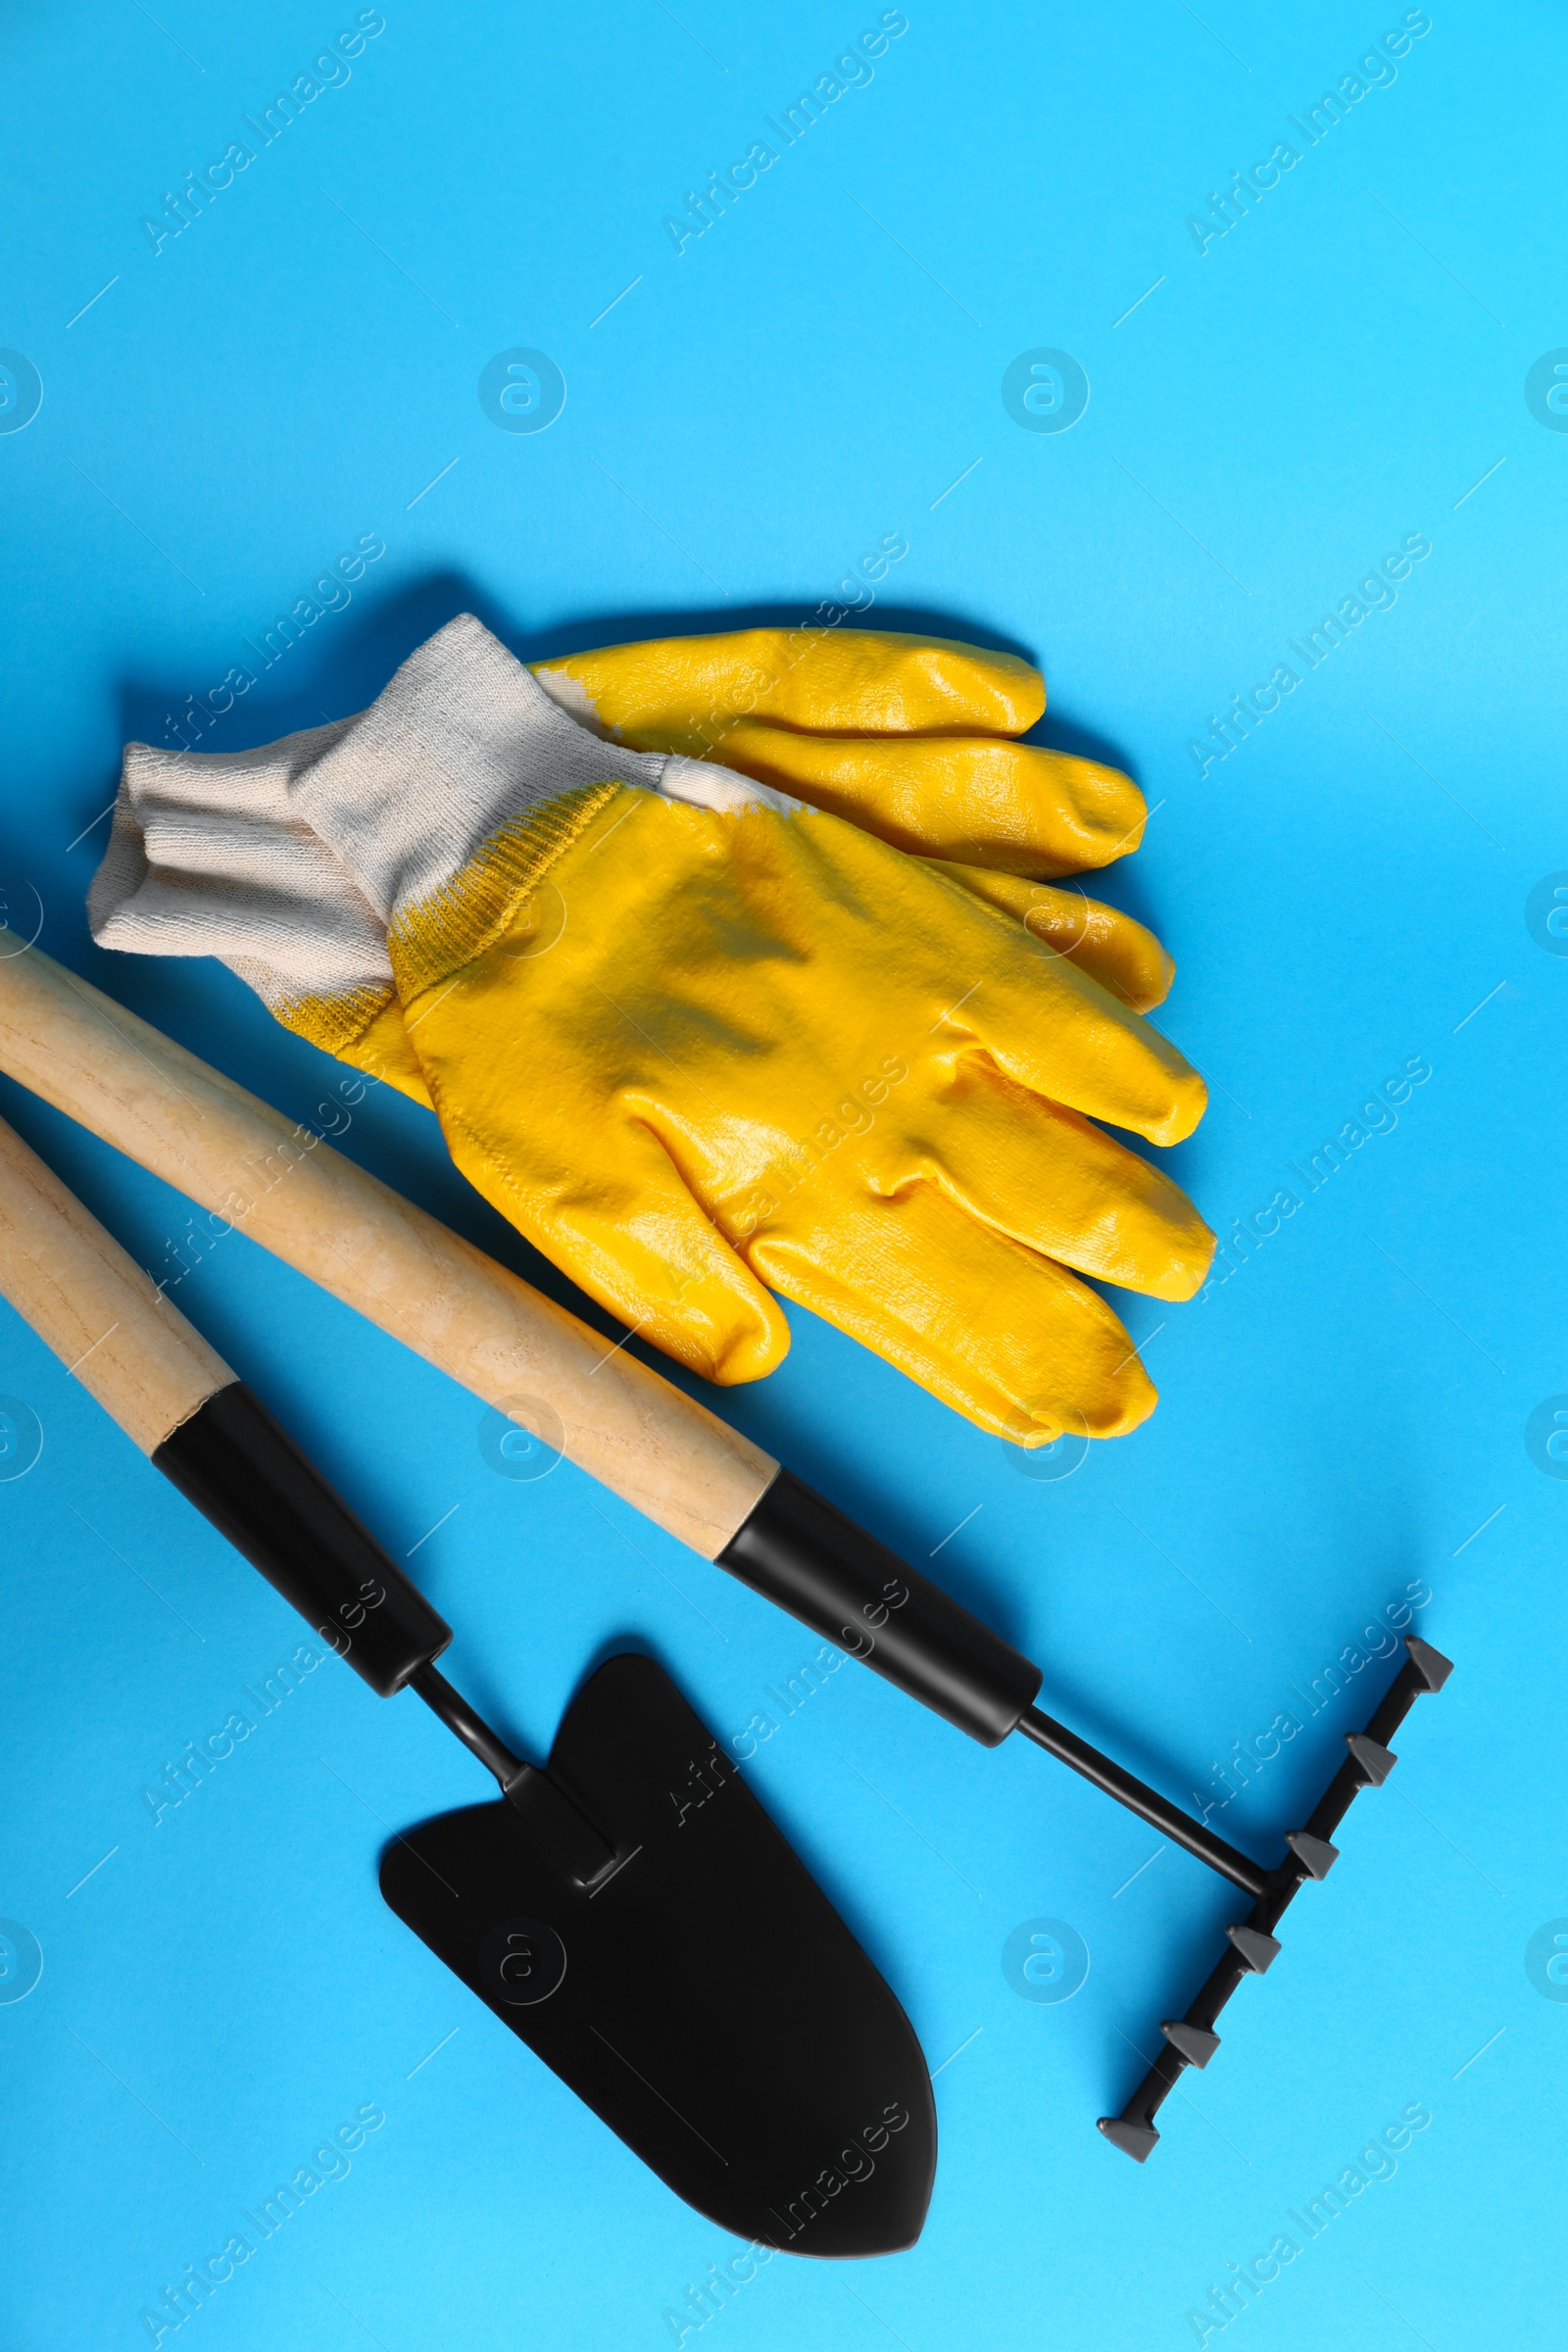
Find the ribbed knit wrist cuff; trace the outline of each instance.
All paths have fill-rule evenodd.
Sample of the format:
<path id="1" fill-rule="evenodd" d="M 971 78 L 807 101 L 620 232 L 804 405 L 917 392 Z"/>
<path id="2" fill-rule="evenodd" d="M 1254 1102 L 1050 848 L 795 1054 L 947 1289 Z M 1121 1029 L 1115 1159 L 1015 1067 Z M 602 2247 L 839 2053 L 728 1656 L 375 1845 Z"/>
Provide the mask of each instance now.
<path id="1" fill-rule="evenodd" d="M 88 897 L 89 923 L 99 945 L 140 953 L 217 956 L 253 987 L 278 1018 L 335 1052 L 354 1040 L 395 997 L 389 932 L 398 946 L 398 978 L 407 988 L 473 951 L 615 790 L 629 785 L 720 810 L 800 805 L 712 763 L 627 749 L 567 710 L 474 616 L 463 614 L 417 648 L 368 710 L 242 754 L 206 755 L 127 745 L 110 843 Z"/>
<path id="2" fill-rule="evenodd" d="M 444 892 L 486 843 L 514 820 L 601 785 L 625 782 L 658 792 L 665 760 L 601 739 L 564 711 L 523 665 L 471 614 L 453 619 L 407 659 L 375 703 L 346 725 L 321 755 L 290 778 L 293 809 L 333 852 L 387 928 Z"/>

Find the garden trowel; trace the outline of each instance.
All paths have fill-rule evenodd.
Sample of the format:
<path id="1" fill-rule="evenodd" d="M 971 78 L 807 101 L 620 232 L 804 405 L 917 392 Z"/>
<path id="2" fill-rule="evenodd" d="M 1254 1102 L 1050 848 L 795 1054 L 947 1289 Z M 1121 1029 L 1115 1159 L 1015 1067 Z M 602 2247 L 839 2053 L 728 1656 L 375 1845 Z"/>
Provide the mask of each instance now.
<path id="1" fill-rule="evenodd" d="M 890 1988 L 662 1667 L 644 1654 L 613 1655 L 576 1692 L 543 1770 L 516 1757 L 435 1667 L 452 1631 L 248 1389 L 35 1155 L 0 1122 L 0 1290 L 147 1455 L 381 1696 L 412 1688 L 495 1777 L 501 1797 L 431 1818 L 387 1846 L 379 1876 L 385 1899 L 435 1954 L 678 2195 L 724 2229 L 780 2250 L 817 2257 L 866 2256 L 906 2248 L 920 2233 L 935 2171 L 935 2115 L 929 2077 L 913 2031 Z"/>

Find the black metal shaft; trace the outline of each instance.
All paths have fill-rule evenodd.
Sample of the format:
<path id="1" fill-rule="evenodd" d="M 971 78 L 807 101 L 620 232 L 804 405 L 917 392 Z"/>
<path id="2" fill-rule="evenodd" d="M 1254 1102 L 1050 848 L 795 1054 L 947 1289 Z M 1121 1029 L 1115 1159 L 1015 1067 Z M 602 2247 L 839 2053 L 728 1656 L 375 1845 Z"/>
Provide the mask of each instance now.
<path id="1" fill-rule="evenodd" d="M 1039 1709 L 1030 1706 L 1022 1713 L 1017 1727 L 1026 1736 L 1254 1899 L 1259 1899 L 1271 1883 L 1271 1873 Z"/>
<path id="2" fill-rule="evenodd" d="M 495 1778 L 504 1791 L 525 1768 L 523 1760 L 514 1755 L 432 1663 L 416 1670 L 409 1685 Z"/>
<path id="3" fill-rule="evenodd" d="M 610 1870 L 616 1858 L 613 1847 L 547 1773 L 517 1757 L 433 1665 L 422 1666 L 410 1679 L 411 1686 L 496 1779 L 506 1797 L 574 1880 L 589 1886 Z"/>

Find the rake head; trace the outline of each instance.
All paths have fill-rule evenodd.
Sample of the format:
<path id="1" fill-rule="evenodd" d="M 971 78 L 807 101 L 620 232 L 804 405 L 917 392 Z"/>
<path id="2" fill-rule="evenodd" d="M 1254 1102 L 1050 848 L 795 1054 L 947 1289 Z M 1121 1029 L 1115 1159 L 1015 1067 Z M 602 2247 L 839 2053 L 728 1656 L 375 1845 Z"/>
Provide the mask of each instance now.
<path id="1" fill-rule="evenodd" d="M 721 1554 L 717 1563 L 985 1746 L 994 1748 L 1014 1733 L 1036 1744 L 1239 1888 L 1252 1908 L 1228 1930 L 1228 1949 L 1183 2018 L 1163 2024 L 1164 2047 L 1120 2116 L 1101 2119 L 1100 2129 L 1115 2145 L 1142 2163 L 1157 2142 L 1154 2115 L 1186 2065 L 1205 2066 L 1218 2046 L 1216 2018 L 1244 1976 L 1263 1973 L 1281 1948 L 1274 1930 L 1302 1883 L 1324 1877 L 1336 1858 L 1332 1836 L 1359 1788 L 1380 1785 L 1396 1763 L 1388 1743 L 1417 1695 L 1440 1689 L 1451 1670 L 1449 1661 L 1422 1641 L 1406 1637 L 1406 1661 L 1364 1732 L 1348 1736 L 1347 1758 L 1303 1829 L 1290 1833 L 1280 1866 L 1266 1867 L 1032 1703 L 1044 1683 L 1041 1669 L 786 1470 L 780 1470 Z"/>
<path id="2" fill-rule="evenodd" d="M 1274 1931 L 1304 1882 L 1324 1878 L 1339 1853 L 1331 1838 L 1361 1788 L 1382 1786 L 1397 1760 L 1387 1744 L 1418 1696 L 1440 1690 L 1451 1672 L 1451 1661 L 1416 1637 L 1405 1638 L 1406 1661 L 1363 1733 L 1347 1735 L 1348 1755 L 1302 1831 L 1288 1835 L 1286 1859 L 1271 1873 L 1257 1873 L 1261 1883 L 1248 1918 L 1227 1928 L 1228 1947 L 1181 2019 L 1161 2023 L 1164 2045 L 1119 2116 L 1099 2119 L 1099 2129 L 1116 2147 L 1142 2164 L 1159 2141 L 1154 2116 L 1187 2066 L 1204 2068 L 1220 2045 L 1214 2024 L 1244 1978 L 1264 1973 L 1282 1948 Z M 1225 1871 L 1239 1884 L 1246 1884 L 1237 1870 Z"/>

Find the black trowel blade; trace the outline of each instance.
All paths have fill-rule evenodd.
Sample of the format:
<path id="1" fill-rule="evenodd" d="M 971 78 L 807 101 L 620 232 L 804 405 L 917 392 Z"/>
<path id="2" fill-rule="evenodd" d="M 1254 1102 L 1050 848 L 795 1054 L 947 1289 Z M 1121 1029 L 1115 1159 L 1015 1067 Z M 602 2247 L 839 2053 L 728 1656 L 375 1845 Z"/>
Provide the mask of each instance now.
<path id="1" fill-rule="evenodd" d="M 616 1866 L 590 1889 L 566 1877 L 505 1798 L 433 1818 L 390 1845 L 381 1861 L 381 1891 L 398 1916 L 678 2195 L 723 2228 L 789 2252 L 827 2258 L 888 2254 L 913 2244 L 924 2221 L 934 2175 L 937 2132 L 930 2080 L 914 2032 L 887 1984 L 668 1677 L 649 1658 L 623 1653 L 601 1667 L 573 1698 L 546 1769 L 615 1848 Z"/>

